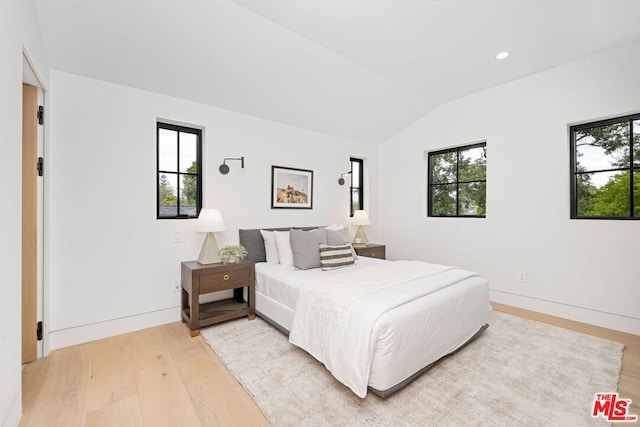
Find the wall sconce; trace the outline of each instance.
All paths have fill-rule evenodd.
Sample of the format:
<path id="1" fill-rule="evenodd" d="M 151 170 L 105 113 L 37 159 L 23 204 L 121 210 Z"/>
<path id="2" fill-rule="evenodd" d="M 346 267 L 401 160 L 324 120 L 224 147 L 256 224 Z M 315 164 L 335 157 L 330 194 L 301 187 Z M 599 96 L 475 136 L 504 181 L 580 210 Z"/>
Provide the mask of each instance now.
<path id="1" fill-rule="evenodd" d="M 225 158 L 222 165 L 219 166 L 219 172 L 222 174 L 228 174 L 229 172 L 229 166 L 225 164 L 227 160 L 237 160 L 241 161 L 241 167 L 244 168 L 244 156 L 243 156 L 239 158 Z"/>
<path id="2" fill-rule="evenodd" d="M 349 172 L 342 173 L 338 181 L 338 184 L 341 185 L 341 186 L 345 184 L 345 176 L 351 175 L 351 171 L 347 171 Z"/>

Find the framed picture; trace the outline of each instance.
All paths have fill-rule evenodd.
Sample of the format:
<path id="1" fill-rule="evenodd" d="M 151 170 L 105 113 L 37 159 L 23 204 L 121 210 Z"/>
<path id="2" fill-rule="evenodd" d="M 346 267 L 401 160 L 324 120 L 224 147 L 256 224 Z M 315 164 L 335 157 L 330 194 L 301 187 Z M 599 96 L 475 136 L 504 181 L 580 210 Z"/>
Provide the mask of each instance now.
<path id="1" fill-rule="evenodd" d="M 277 166 L 272 166 L 272 175 L 271 188 L 272 186 L 271 208 L 312 209 L 313 195 L 313 171 Z"/>

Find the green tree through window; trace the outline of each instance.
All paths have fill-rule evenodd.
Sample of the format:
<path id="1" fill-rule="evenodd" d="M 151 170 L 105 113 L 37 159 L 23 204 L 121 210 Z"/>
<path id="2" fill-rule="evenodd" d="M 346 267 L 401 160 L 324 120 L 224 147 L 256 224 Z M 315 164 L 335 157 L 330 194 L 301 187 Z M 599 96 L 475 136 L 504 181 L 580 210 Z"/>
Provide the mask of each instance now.
<path id="1" fill-rule="evenodd" d="M 571 142 L 572 183 L 571 188 L 571 218 L 635 219 L 640 218 L 640 114 L 576 126 L 570 128 Z"/>
<path id="2" fill-rule="evenodd" d="M 201 209 L 202 189 L 201 142 L 202 130 L 162 123 L 157 123 L 157 172 L 158 176 L 157 195 L 157 218 L 197 218 Z"/>
<path id="3" fill-rule="evenodd" d="M 350 216 L 353 217 L 355 210 L 364 210 L 364 172 L 363 170 L 364 160 L 362 159 L 351 157 L 350 160 L 351 169 L 350 180 Z"/>
<path id="4" fill-rule="evenodd" d="M 183 178 L 182 194 L 183 196 L 182 202 L 186 205 L 195 205 L 197 200 L 197 196 L 198 192 L 197 187 L 197 163 L 194 161 L 190 167 L 185 171 L 192 175 L 185 175 Z"/>
<path id="5" fill-rule="evenodd" d="M 160 175 L 159 190 L 159 199 L 161 205 L 175 205 L 177 202 L 177 198 L 175 194 L 176 190 L 171 184 L 165 174 Z"/>
<path id="6" fill-rule="evenodd" d="M 486 212 L 486 143 L 482 143 L 428 153 L 429 173 L 428 216 L 484 217 Z"/>

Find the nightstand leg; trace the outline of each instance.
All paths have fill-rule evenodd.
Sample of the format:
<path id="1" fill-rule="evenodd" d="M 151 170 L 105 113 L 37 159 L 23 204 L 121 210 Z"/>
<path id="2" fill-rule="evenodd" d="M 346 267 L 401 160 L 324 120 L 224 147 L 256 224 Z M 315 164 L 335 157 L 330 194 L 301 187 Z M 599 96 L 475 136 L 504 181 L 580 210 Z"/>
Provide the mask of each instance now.
<path id="1" fill-rule="evenodd" d="M 201 334 L 200 333 L 199 329 L 197 330 L 191 330 L 190 335 L 191 333 L 191 337 L 196 337 Z"/>
<path id="2" fill-rule="evenodd" d="M 255 315 L 250 314 L 249 316 L 248 314 L 248 320 L 250 321 L 255 319 Z"/>
<path id="3" fill-rule="evenodd" d="M 239 287 L 241 288 L 236 288 L 233 290 L 234 296 L 234 300 L 235 298 L 236 302 L 240 303 L 244 302 L 243 293 L 243 287 Z"/>

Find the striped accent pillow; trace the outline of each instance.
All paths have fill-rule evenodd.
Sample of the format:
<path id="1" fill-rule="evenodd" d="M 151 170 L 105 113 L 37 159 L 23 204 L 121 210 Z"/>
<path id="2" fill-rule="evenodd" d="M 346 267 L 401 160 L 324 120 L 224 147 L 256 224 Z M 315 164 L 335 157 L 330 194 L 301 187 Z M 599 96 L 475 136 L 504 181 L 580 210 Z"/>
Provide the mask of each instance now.
<path id="1" fill-rule="evenodd" d="M 352 249 L 350 244 L 346 243 L 346 244 L 336 246 L 332 246 L 324 244 L 319 244 L 320 258 L 321 266 L 323 270 L 332 270 L 352 265 L 356 264 L 355 263 L 352 253 Z"/>

